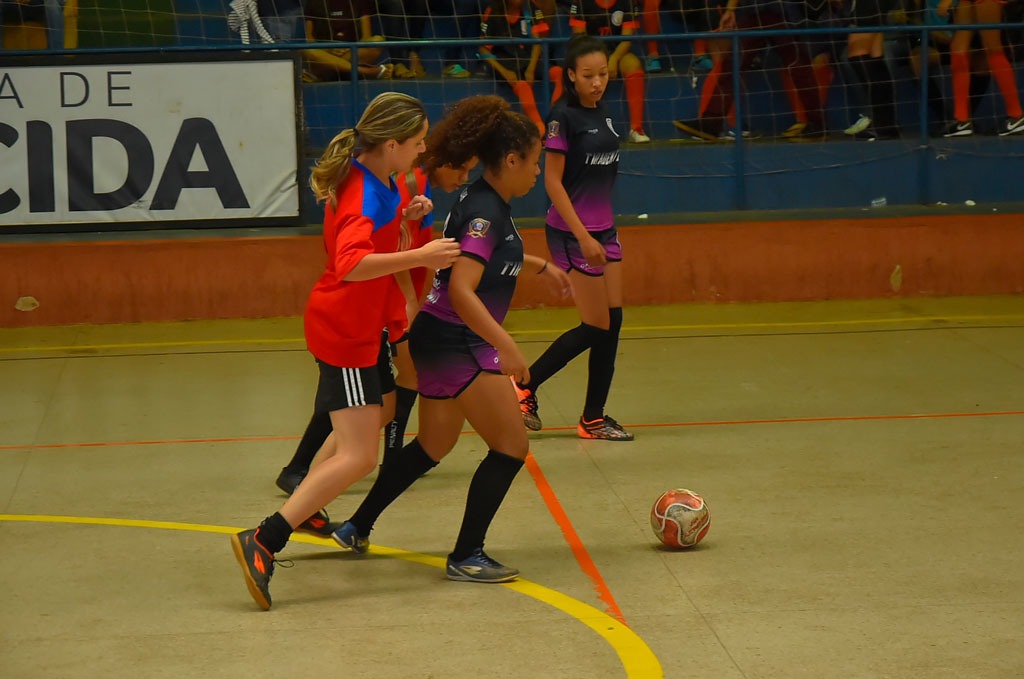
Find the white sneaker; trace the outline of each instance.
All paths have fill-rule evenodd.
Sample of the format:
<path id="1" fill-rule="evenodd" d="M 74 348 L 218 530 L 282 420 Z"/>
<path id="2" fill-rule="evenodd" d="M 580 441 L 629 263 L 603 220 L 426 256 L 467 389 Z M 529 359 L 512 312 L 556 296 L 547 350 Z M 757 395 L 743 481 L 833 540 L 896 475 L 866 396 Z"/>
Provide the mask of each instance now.
<path id="1" fill-rule="evenodd" d="M 637 130 L 631 130 L 628 136 L 629 142 L 634 143 L 648 143 L 651 141 L 650 137 L 645 134 L 641 131 Z"/>
<path id="2" fill-rule="evenodd" d="M 844 134 L 852 136 L 857 134 L 863 131 L 869 127 L 871 123 L 871 118 L 863 114 L 860 114 L 859 118 L 850 126 L 844 130 Z"/>

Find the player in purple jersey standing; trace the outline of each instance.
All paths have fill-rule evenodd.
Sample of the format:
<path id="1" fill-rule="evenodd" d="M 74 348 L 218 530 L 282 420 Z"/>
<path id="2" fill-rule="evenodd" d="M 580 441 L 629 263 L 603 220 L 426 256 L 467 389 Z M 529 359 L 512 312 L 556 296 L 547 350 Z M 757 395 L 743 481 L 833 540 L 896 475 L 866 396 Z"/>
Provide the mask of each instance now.
<path id="1" fill-rule="evenodd" d="M 623 290 L 622 254 L 614 219 L 611 197 L 619 160 L 619 135 L 601 103 L 609 78 L 607 53 L 602 42 L 590 36 L 577 36 L 568 43 L 563 74 L 565 95 L 554 107 L 549 118 L 545 142 L 545 187 L 552 203 L 547 215 L 546 236 L 553 263 L 568 273 L 581 323 L 558 338 L 530 367 L 530 378 L 516 382 L 525 427 L 535 431 L 541 428 L 536 393 L 538 387 L 584 351 L 589 349 L 588 383 L 583 413 L 576 428 L 580 438 L 629 441 L 635 438 L 604 411 L 613 375 L 622 317 Z"/>
<path id="2" fill-rule="evenodd" d="M 463 131 L 464 148 L 473 150 L 484 169 L 482 177 L 465 189 L 446 220 L 443 235 L 459 243 L 462 254 L 450 270 L 439 271 L 421 309 L 410 327 L 409 348 L 417 373 L 420 396 L 420 432 L 399 454 L 386 459 L 374 484 L 356 512 L 332 535 L 338 543 L 360 554 L 368 549 L 368 536 L 377 518 L 400 494 L 452 450 L 466 421 L 484 439 L 489 449 L 470 482 L 462 528 L 447 561 L 447 577 L 452 580 L 491 583 L 504 582 L 517 578 L 518 571 L 494 560 L 483 551 L 485 533 L 528 454 L 528 442 L 509 377 L 523 382 L 530 379 L 526 359 L 503 325 L 520 274 L 544 275 L 552 290 L 568 296 L 570 280 L 561 269 L 536 256 L 524 255 L 522 240 L 511 217 L 510 199 L 528 193 L 540 172 L 541 143 L 538 130 L 529 117 L 511 110 L 503 98 L 490 95 L 462 99 L 445 118 L 451 129 Z"/>

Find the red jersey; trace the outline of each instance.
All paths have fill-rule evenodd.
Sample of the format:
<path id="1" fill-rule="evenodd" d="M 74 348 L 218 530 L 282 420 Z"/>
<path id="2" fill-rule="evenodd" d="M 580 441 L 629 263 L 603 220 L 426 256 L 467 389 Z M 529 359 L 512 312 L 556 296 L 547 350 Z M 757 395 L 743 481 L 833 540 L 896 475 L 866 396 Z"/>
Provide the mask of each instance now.
<path id="1" fill-rule="evenodd" d="M 370 367 L 377 364 L 382 329 L 399 320 L 394 318 L 395 298 L 401 300 L 402 294 L 393 275 L 387 275 L 363 281 L 347 281 L 343 280 L 366 254 L 394 252 L 398 250 L 400 219 L 396 218 L 400 200 L 398 190 L 392 181 L 385 185 L 353 157 L 349 172 L 337 189 L 337 208 L 325 207 L 324 240 L 327 257 L 325 271 L 312 290 L 304 316 L 305 335 L 308 349 L 315 357 L 332 366 L 352 368 Z"/>
<path id="2" fill-rule="evenodd" d="M 402 211 L 414 195 L 423 195 L 430 199 L 431 191 L 426 173 L 422 168 L 416 167 L 414 171 L 416 194 L 411 193 L 411 182 L 407 179 L 407 175 L 400 176 L 397 182 L 401 200 L 401 206 L 399 210 L 399 219 Z M 409 222 L 411 241 L 410 249 L 415 249 L 421 247 L 433 239 L 433 212 L 426 214 L 422 219 Z M 424 267 L 418 267 L 410 270 L 413 287 L 418 296 L 425 292 L 425 286 L 430 282 L 433 272 Z"/>

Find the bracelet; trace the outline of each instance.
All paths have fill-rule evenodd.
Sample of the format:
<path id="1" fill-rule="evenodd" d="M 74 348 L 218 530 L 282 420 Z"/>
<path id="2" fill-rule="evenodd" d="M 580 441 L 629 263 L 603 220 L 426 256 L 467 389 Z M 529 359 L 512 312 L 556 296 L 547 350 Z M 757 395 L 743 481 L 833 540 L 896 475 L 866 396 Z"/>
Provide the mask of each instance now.
<path id="1" fill-rule="evenodd" d="M 546 259 L 542 267 L 538 270 L 537 275 L 539 275 L 543 273 L 546 269 L 548 267 L 548 263 L 549 263 Z"/>

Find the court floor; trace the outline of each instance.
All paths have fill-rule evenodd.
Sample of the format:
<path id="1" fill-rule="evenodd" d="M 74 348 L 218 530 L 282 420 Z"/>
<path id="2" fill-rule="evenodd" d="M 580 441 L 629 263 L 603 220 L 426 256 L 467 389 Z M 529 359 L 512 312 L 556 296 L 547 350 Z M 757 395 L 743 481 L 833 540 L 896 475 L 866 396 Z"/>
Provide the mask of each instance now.
<path id="1" fill-rule="evenodd" d="M 300 319 L 0 330 L 0 673 L 11 678 L 333 676 L 392 678 L 482 676 L 519 678 L 1017 677 L 1024 676 L 1024 502 L 1024 297 L 628 308 L 609 413 L 638 434 L 635 443 L 583 442 L 573 434 L 584 393 L 584 359 L 540 388 L 544 431 L 531 435 L 532 459 L 513 487 L 488 536 L 488 552 L 523 572 L 519 583 L 487 586 L 446 581 L 441 565 L 456 536 L 470 474 L 486 450 L 470 431 L 447 460 L 420 481 L 379 520 L 370 554 L 360 558 L 314 538 L 296 538 L 281 555 L 294 563 L 273 578 L 274 609 L 263 613 L 251 602 L 227 537 L 277 509 L 283 499 L 272 481 L 290 456 L 311 410 L 317 370 L 302 345 Z M 714 517 L 707 539 L 695 550 L 674 552 L 659 547 L 649 527 L 649 509 L 662 490 L 686 486 L 703 494 Z M 508 323 L 531 358 L 576 320 L 570 310 L 514 312 Z M 373 480 L 359 482 L 328 507 L 334 519 L 345 519 Z"/>

